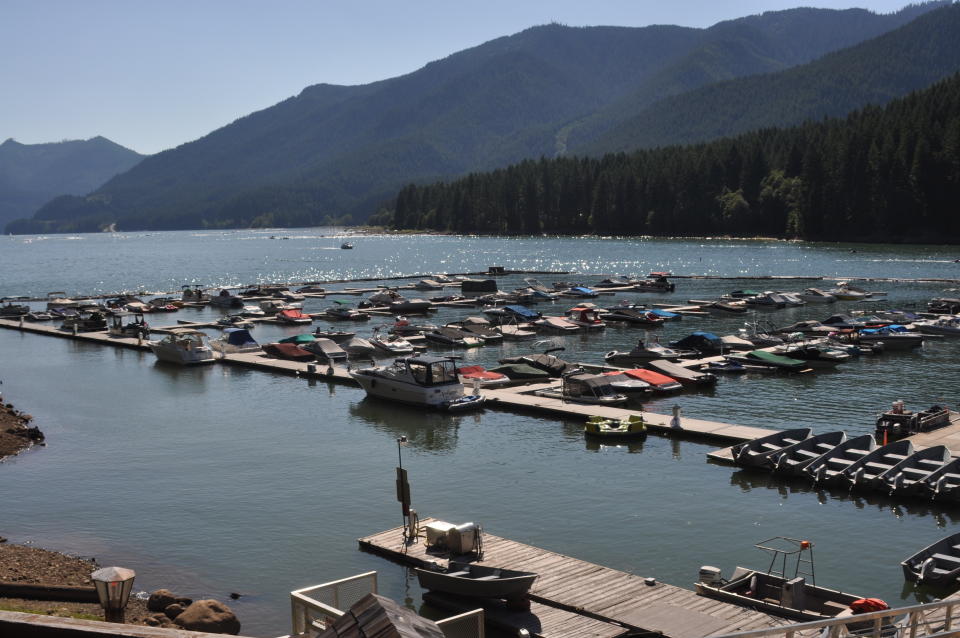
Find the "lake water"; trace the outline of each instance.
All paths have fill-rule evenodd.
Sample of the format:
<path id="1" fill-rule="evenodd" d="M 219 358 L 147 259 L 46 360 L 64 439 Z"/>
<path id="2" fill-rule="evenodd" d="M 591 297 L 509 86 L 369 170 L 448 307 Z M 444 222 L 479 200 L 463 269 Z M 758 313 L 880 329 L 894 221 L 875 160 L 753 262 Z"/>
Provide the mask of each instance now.
<path id="1" fill-rule="evenodd" d="M 245 594 L 232 602 L 247 635 L 275 636 L 289 631 L 289 590 L 376 569 L 383 594 L 419 606 L 417 580 L 407 569 L 357 550 L 356 539 L 401 523 L 393 485 L 399 435 L 411 441 L 403 453 L 417 511 L 453 522 L 477 521 L 489 532 L 689 588 L 700 566 L 766 565 L 753 543 L 779 534 L 815 541 L 818 583 L 897 603 L 931 596 L 904 586 L 898 562 L 915 550 L 957 529 L 960 509 L 819 490 L 705 462 L 712 445 L 650 436 L 643 444 L 608 446 L 584 442 L 580 423 L 498 411 L 449 416 L 367 400 L 359 389 L 223 366 L 183 369 L 159 364 L 148 354 L 0 329 L 0 377 L 4 398 L 34 415 L 50 444 L 0 464 L 0 534 L 138 570 L 137 588 L 167 587 L 194 598 Z M 589 283 L 606 274 L 644 274 L 651 270 L 722 276 L 783 275 L 954 279 L 960 275 L 957 250 L 949 247 L 815 244 L 776 242 L 402 236 L 353 236 L 354 251 L 339 250 L 343 235 L 329 229 L 0 237 L 0 296 L 173 290 L 185 284 L 226 285 L 478 271 L 494 264 L 516 269 L 577 272 L 541 280 L 575 279 Z M 650 401 L 644 408 L 665 413 L 676 402 L 687 416 L 765 427 L 812 426 L 818 431 L 870 432 L 876 413 L 901 398 L 913 409 L 957 402 L 957 343 L 942 339 L 912 353 L 864 357 L 832 372 L 796 377 L 757 375 L 722 379 L 715 390 Z M 675 301 L 715 297 L 736 288 L 802 288 L 812 283 L 679 279 L 675 294 L 624 294 L 602 300 Z M 629 348 L 644 331 L 611 325 L 606 334 L 560 338 L 568 360 L 599 362 L 606 350 Z M 889 292 L 889 301 L 873 307 L 917 307 L 956 284 L 882 282 L 864 286 Z M 688 318 L 656 330 L 664 343 L 700 329 L 726 334 L 737 331 L 742 318 Z M 761 321 L 782 325 L 852 307 L 839 304 L 762 314 Z M 489 365 L 506 354 L 529 351 L 529 343 L 465 352 L 467 360 Z M 216 317 L 216 310 L 188 310 L 150 318 L 153 324 Z M 265 324 L 253 332 L 262 344 L 299 331 Z M 462 318 L 478 311 L 446 308 L 433 317 L 435 324 Z M 520 276 L 501 278 L 501 289 L 520 285 Z M 324 300 L 309 300 L 308 312 L 325 308 Z"/>

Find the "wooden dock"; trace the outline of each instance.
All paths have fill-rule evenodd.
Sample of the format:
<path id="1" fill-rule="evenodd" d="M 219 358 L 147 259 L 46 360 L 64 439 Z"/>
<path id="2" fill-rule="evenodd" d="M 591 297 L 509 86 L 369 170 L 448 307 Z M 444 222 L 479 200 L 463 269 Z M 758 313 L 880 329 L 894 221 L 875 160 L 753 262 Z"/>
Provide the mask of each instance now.
<path id="1" fill-rule="evenodd" d="M 586 636 L 623 636 L 646 632 L 670 638 L 692 638 L 787 625 L 786 620 L 710 598 L 702 597 L 690 590 L 655 581 L 651 585 L 642 577 L 490 534 L 485 532 L 483 536 L 484 555 L 482 561 L 484 565 L 539 573 L 539 577 L 531 590 L 532 609 L 527 613 L 508 612 L 495 606 L 488 612 L 491 622 L 514 632 L 522 627 L 542 638 L 570 638 Z M 359 539 L 360 548 L 407 565 L 422 567 L 437 563 L 444 566 L 449 558 L 447 553 L 427 549 L 420 538 L 415 544 L 404 544 L 400 527 Z M 429 595 L 424 599 L 458 611 L 449 597 Z M 422 526 L 435 519 L 425 519 Z"/>

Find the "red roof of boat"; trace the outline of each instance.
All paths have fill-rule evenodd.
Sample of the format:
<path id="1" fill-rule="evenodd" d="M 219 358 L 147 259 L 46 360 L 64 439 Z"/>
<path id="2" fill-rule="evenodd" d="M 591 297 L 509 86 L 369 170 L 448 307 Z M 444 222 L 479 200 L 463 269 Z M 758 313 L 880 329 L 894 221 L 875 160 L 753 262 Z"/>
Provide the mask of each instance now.
<path id="1" fill-rule="evenodd" d="M 622 374 L 647 382 L 654 386 L 666 384 L 672 384 L 678 382 L 673 378 L 652 370 L 642 369 L 625 370 Z M 605 374 L 621 374 L 615 372 Z"/>
<path id="2" fill-rule="evenodd" d="M 482 379 L 493 380 L 506 379 L 506 375 L 500 373 L 488 371 L 481 366 L 475 365 L 458 368 L 458 373 L 463 377 L 469 379 L 477 378 Z"/>

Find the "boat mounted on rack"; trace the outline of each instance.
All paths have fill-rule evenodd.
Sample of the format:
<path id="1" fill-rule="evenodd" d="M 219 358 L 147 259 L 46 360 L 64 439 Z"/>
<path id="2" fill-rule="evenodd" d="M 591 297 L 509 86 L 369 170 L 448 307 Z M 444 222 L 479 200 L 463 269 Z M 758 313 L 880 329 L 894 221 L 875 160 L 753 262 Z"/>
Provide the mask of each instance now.
<path id="1" fill-rule="evenodd" d="M 941 539 L 900 562 L 906 581 L 934 587 L 956 589 L 960 582 L 960 531 Z"/>
<path id="2" fill-rule="evenodd" d="M 759 542 L 754 546 L 771 555 L 770 566 L 766 572 L 737 566 L 729 581 L 722 578 L 721 570 L 711 566 L 701 567 L 696 589 L 698 594 L 714 598 L 774 615 L 802 621 L 817 621 L 852 614 L 851 605 L 864 597 L 818 586 L 814 578 L 813 543 L 809 541 L 779 536 Z"/>

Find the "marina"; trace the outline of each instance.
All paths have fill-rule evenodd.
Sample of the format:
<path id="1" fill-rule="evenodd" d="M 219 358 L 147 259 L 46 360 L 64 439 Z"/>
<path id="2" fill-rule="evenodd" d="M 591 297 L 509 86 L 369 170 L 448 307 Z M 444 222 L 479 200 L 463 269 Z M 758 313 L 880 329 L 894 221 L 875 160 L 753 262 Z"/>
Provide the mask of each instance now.
<path id="1" fill-rule="evenodd" d="M 385 595 L 437 607 L 444 596 L 421 592 L 410 571 L 357 551 L 349 541 L 390 525 L 397 437 L 409 438 L 403 453 L 418 509 L 480 522 L 503 537 L 591 563 L 649 577 L 690 592 L 700 565 L 756 562 L 742 540 L 787 533 L 817 540 L 819 583 L 904 605 L 925 595 L 904 583 L 897 561 L 946 535 L 958 518 L 951 505 L 834 490 L 704 462 L 710 451 L 796 424 L 821 431 L 844 429 L 851 436 L 873 431 L 876 413 L 902 397 L 913 410 L 940 403 L 954 407 L 951 375 L 942 374 L 956 355 L 954 341 L 937 339 L 912 352 L 863 356 L 830 370 L 798 375 L 751 371 L 671 394 L 646 393 L 621 408 L 581 404 L 531 394 L 536 388 L 557 386 L 560 380 L 479 390 L 487 399 L 485 411 L 460 414 L 431 413 L 365 397 L 347 371 L 371 365 L 365 358 L 334 364 L 277 360 L 255 353 L 228 354 L 201 368 L 161 364 L 137 340 L 61 330 L 50 324 L 3 320 L 0 391 L 33 414 L 48 436 L 48 445 L 7 460 L 0 471 L 27 483 L 44 498 L 24 501 L 7 519 L 4 535 L 144 567 L 137 586 L 172 585 L 194 596 L 237 590 L 246 594 L 234 603 L 248 635 L 275 635 L 286 623 L 284 593 L 299 585 L 377 568 Z M 51 239 L 22 245 L 40 252 L 17 252 L 4 295 L 25 295 L 66 288 L 70 296 L 123 289 L 164 291 L 198 276 L 209 291 L 261 276 L 239 268 L 224 282 L 221 268 L 258 241 L 256 233 L 229 233 L 198 252 L 189 247 L 205 239 L 176 233 L 147 239 L 95 237 L 71 243 L 89 255 L 131 256 L 158 238 L 167 256 L 152 255 L 156 277 L 133 284 L 88 279 L 96 259 L 71 278 L 44 282 L 43 257 Z M 481 261 L 460 269 L 483 274 L 492 262 L 516 271 L 567 272 L 562 279 L 594 283 L 605 272 L 650 272 L 681 254 L 695 254 L 678 275 L 726 267 L 724 243 L 651 243 L 646 262 L 624 267 L 629 242 L 542 240 L 549 253 L 571 252 L 585 264 L 530 260 L 536 241 L 509 244 L 524 259 L 484 251 L 496 240 L 468 240 Z M 428 256 L 463 250 L 464 240 L 448 238 L 353 238 L 354 251 L 330 251 L 341 277 L 287 261 L 298 241 L 309 253 L 307 233 L 268 259 L 263 280 L 323 281 L 326 297 L 305 295 L 302 312 L 317 315 L 342 293 L 326 280 L 357 279 L 398 250 L 426 250 L 412 274 L 445 271 Z M 591 335 L 551 336 L 564 360 L 600 373 L 604 351 L 630 349 L 641 336 L 666 344 L 697 331 L 734 335 L 746 319 L 689 314 L 654 328 L 612 324 Z M 592 300 L 600 306 L 627 302 L 669 307 L 759 284 L 674 276 L 674 293 L 619 291 Z M 920 280 L 912 262 L 869 261 L 884 252 L 859 252 L 854 266 L 848 251 L 817 247 L 816 268 L 823 270 L 825 257 L 836 258 L 835 274 Z M 288 326 L 254 318 L 250 334 L 263 345 L 308 332 L 344 330 L 368 339 L 376 326 L 385 331 L 396 318 L 378 315 L 367 322 Z M 421 343 L 432 356 L 459 356 L 461 366 L 491 369 L 501 358 L 544 352 L 535 340 L 459 350 Z M 154 341 L 176 327 L 199 329 L 216 338 L 221 311 L 192 303 L 174 314 L 146 314 Z M 649 428 L 646 439 L 618 441 L 587 439 L 582 430 L 591 415 L 618 420 L 641 414 Z M 951 295 L 946 285 L 908 281 L 889 286 L 888 309 Z M 782 325 L 868 306 L 786 308 L 761 316 L 760 321 Z M 409 320 L 442 326 L 481 313 L 475 304 L 436 302 L 436 312 Z M 132 480 L 110 483 L 118 499 L 90 498 L 104 489 L 96 471 L 108 455 L 129 471 Z M 771 267 L 767 252 L 793 251 L 791 244 L 735 244 L 750 268 Z M 864 529 L 899 543 L 885 552 L 863 551 Z M 566 299 L 530 306 L 559 317 L 584 300 Z M 535 602 L 554 628 L 574 621 L 569 612 Z M 379 273 L 368 284 L 343 283 L 372 291 L 405 284 Z M 493 275 L 503 291 L 522 285 L 523 274 Z M 591 265 L 589 253 L 601 247 L 615 266 Z M 259 569 L 249 559 L 267 549 L 274 570 Z M 188 502 L 221 502 L 198 519 Z M 810 266 L 801 260 L 784 264 L 805 276 Z M 709 363 L 712 357 L 674 362 L 684 367 Z M 165 265 L 167 258 L 188 265 L 189 273 Z M 93 490 L 63 490 L 56 486 L 84 483 Z M 842 557 L 858 554 L 857 566 L 848 569 Z M 949 437 L 953 428 L 920 434 Z M 118 252 L 90 249 L 102 241 Z M 67 515 L 77 533 L 62 531 Z M 671 426 L 677 405 L 681 429 Z"/>

